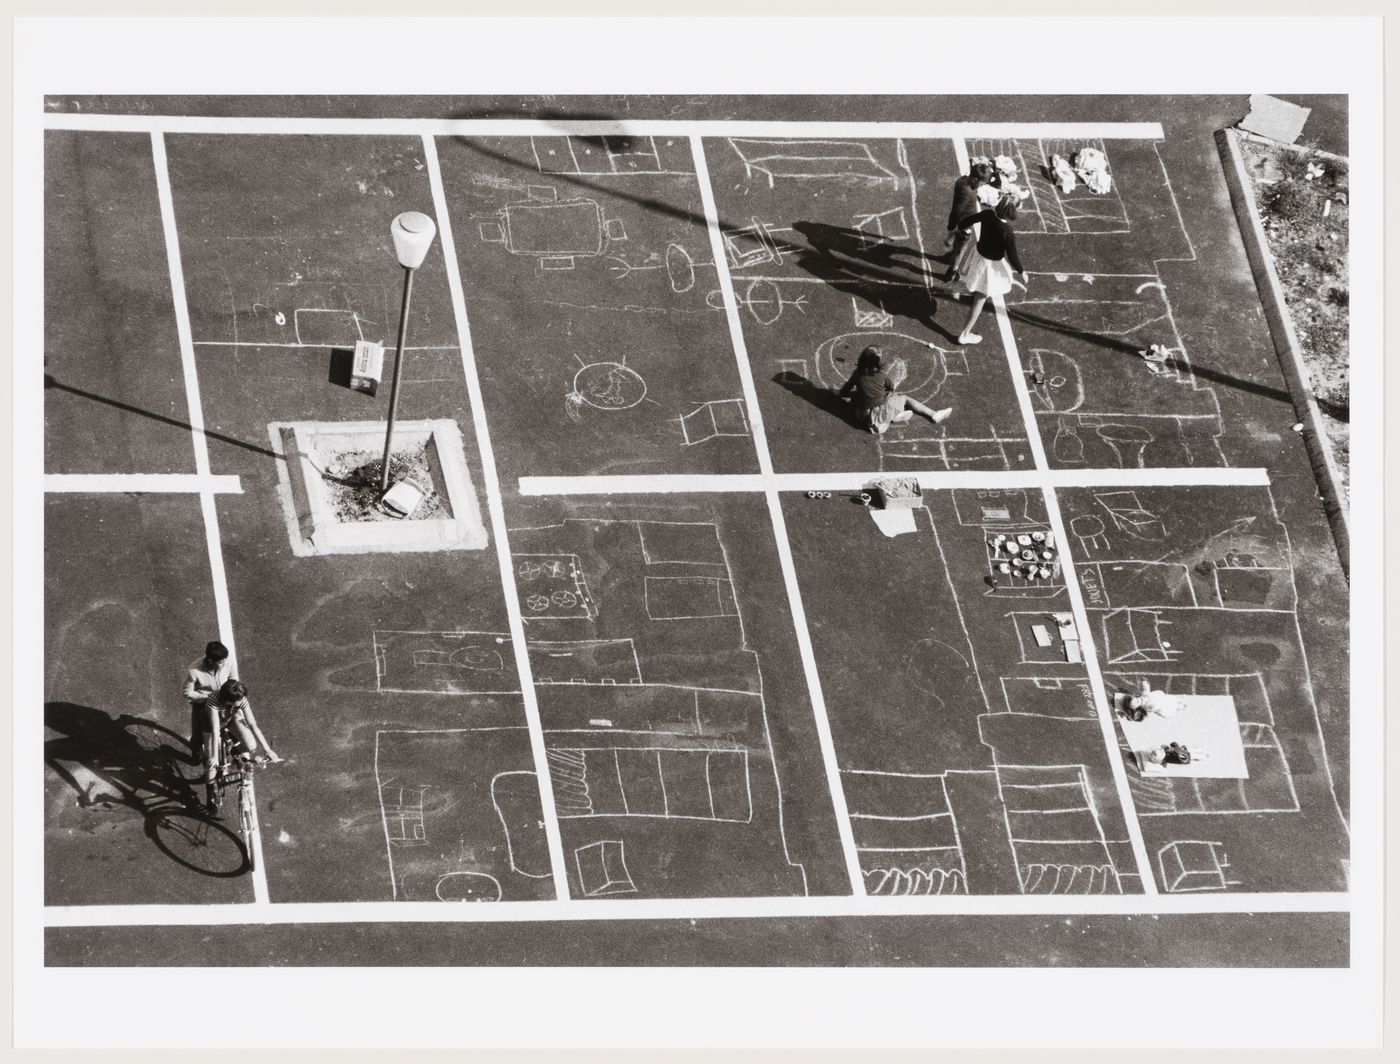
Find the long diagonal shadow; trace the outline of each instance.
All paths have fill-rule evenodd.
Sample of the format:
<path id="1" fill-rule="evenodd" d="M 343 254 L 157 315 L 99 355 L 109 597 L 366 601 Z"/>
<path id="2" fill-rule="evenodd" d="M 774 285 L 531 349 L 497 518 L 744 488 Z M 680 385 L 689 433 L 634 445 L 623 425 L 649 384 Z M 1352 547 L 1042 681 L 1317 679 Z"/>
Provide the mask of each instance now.
<path id="1" fill-rule="evenodd" d="M 44 388 L 66 392 L 193 433 L 195 429 L 188 422 L 66 384 L 46 373 L 44 377 Z M 274 459 L 281 459 L 279 455 L 270 449 L 206 429 L 202 433 L 207 437 Z"/>
<path id="2" fill-rule="evenodd" d="M 629 201 L 640 206 L 703 228 L 707 227 L 707 221 L 703 214 L 697 214 L 680 206 L 628 191 L 617 182 L 611 185 L 587 179 L 588 175 L 550 172 L 546 174 L 533 167 L 528 160 L 519 158 L 487 146 L 483 140 L 465 136 L 451 135 L 445 138 L 487 157 L 534 173 L 543 178 Z M 546 113 L 532 116 L 545 121 L 557 120 L 561 122 L 599 120 L 616 120 L 616 114 L 588 114 Z M 603 137 L 568 134 L 567 127 L 561 126 L 558 136 L 567 135 L 584 142 L 601 145 L 609 141 L 614 148 L 630 139 L 625 135 Z M 721 229 L 737 229 L 723 219 L 717 219 Z M 480 117 L 475 113 L 456 117 Z"/>
<path id="3" fill-rule="evenodd" d="M 797 264 L 839 290 L 869 299 L 871 294 L 859 285 L 908 283 L 908 275 L 892 274 L 875 268 L 896 266 L 887 255 L 877 254 L 837 258 L 830 252 L 843 249 L 852 234 L 806 223 L 811 229 L 826 228 L 838 239 L 827 245 L 816 232 L 805 233 L 815 246 L 809 250 L 787 245 L 786 250 L 797 251 Z M 592 192 L 601 192 L 701 227 L 708 225 L 704 217 L 673 204 L 628 192 L 624 188 L 587 180 L 583 174 L 551 173 L 548 177 Z M 1014 319 L 1136 356 L 1137 348 L 1131 344 L 1008 308 Z M 1285 390 L 1253 382 L 1193 363 L 1191 369 L 1198 378 L 1281 402 L 1292 403 L 1292 396 Z M 922 322 L 951 338 L 951 332 L 934 322 L 935 301 L 904 298 L 898 312 Z M 530 169 L 529 162 L 490 148 L 478 139 L 455 136 L 449 138 L 480 154 L 515 167 Z M 546 120 L 571 121 L 617 118 L 611 114 L 572 114 L 560 112 L 535 116 Z M 1332 416 L 1345 421 L 1350 414 L 1347 408 L 1318 398 L 1318 405 Z M 597 143 L 623 141 L 625 136 L 613 137 L 583 137 L 579 139 Z M 736 230 L 742 227 L 718 217 L 720 229 Z M 914 253 L 910 256 L 934 260 L 936 255 Z M 919 272 L 919 268 L 911 263 L 905 268 Z M 567 133 L 561 126 L 560 135 Z"/>
<path id="4" fill-rule="evenodd" d="M 1008 305 L 1007 312 L 1011 319 L 1037 328 L 1078 339 L 1095 346 L 1138 357 L 1140 348 L 1134 343 L 1082 329 Z M 1192 361 L 1189 368 L 1194 376 L 1209 382 L 1291 405 L 1294 399 L 1287 390 L 1240 378 Z M 1318 398 L 1318 405 L 1334 417 L 1345 420 L 1350 416 L 1348 409 Z"/>

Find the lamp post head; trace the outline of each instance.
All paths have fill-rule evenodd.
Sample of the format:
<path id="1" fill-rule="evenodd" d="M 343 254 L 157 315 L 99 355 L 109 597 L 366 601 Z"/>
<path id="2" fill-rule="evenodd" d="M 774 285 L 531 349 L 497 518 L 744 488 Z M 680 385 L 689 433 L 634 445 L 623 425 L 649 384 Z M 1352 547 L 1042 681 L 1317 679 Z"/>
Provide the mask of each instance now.
<path id="1" fill-rule="evenodd" d="M 391 233 L 397 259 L 406 269 L 416 269 L 422 264 L 431 246 L 436 233 L 436 225 L 432 218 L 420 212 L 412 211 L 398 214 L 391 223 Z"/>

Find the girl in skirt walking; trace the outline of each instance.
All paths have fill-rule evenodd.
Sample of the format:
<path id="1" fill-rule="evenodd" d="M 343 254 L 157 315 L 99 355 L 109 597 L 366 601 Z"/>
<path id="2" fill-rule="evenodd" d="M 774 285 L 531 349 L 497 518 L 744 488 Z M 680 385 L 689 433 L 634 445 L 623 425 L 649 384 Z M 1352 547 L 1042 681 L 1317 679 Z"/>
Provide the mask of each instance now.
<path id="1" fill-rule="evenodd" d="M 1015 196 L 1006 196 L 992 209 L 985 209 L 962 220 L 962 228 L 976 227 L 977 241 L 963 274 L 964 285 L 973 298 L 968 317 L 957 340 L 961 345 L 979 344 L 983 337 L 971 332 L 988 298 L 1007 294 L 1018 281 L 1023 287 L 1028 278 L 1018 254 L 1014 232 L 1009 223 L 1014 220 L 1018 212 Z"/>

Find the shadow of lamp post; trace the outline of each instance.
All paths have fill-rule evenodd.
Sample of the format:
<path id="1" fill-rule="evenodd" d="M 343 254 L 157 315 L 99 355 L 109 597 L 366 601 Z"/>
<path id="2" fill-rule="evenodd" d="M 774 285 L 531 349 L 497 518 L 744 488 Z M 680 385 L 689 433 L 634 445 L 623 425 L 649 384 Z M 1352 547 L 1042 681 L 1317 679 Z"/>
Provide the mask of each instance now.
<path id="1" fill-rule="evenodd" d="M 396 255 L 405 272 L 405 279 L 395 354 L 380 490 L 381 495 L 389 490 L 390 456 L 403 361 L 403 355 L 414 273 L 424 260 L 435 238 L 436 226 L 432 218 L 420 212 L 412 211 L 398 214 L 391 223 L 391 233 Z"/>

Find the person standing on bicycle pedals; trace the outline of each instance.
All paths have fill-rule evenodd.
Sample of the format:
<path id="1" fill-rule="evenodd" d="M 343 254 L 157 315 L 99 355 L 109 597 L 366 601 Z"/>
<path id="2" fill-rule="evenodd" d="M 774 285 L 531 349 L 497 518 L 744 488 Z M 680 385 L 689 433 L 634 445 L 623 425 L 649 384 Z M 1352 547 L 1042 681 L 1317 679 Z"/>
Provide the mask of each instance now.
<path id="1" fill-rule="evenodd" d="M 210 808 L 217 808 L 216 778 L 219 766 L 224 762 L 226 753 L 221 746 L 226 732 L 233 748 L 230 752 L 236 758 L 258 764 L 279 763 L 284 760 L 273 751 L 258 725 L 248 700 L 246 686 L 235 679 L 228 679 L 205 703 L 204 735 L 205 740 L 206 789 Z"/>
<path id="2" fill-rule="evenodd" d="M 206 702 L 230 677 L 231 666 L 228 648 L 220 641 L 209 641 L 202 659 L 191 664 L 187 670 L 183 693 L 190 706 L 191 720 L 190 745 L 191 759 L 198 759 L 203 752 L 207 741 L 204 727 Z"/>

